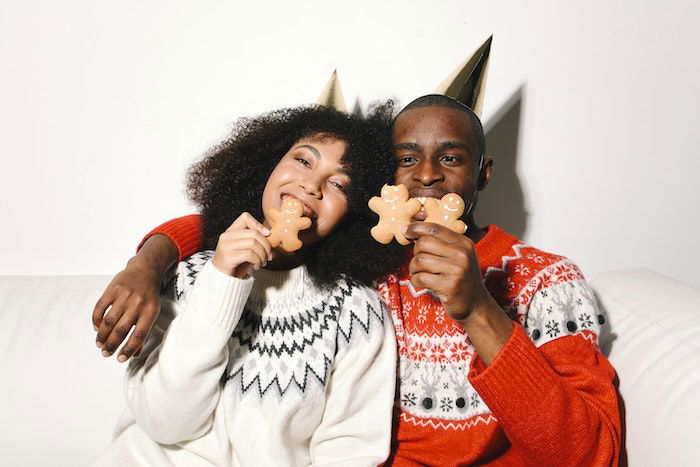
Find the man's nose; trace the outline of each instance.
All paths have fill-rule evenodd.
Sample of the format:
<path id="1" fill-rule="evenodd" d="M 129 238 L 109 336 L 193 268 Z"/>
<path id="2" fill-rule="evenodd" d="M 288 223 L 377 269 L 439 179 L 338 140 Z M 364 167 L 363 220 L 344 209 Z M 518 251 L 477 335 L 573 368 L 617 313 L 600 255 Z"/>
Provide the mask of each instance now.
<path id="1" fill-rule="evenodd" d="M 414 179 L 425 186 L 429 186 L 433 184 L 444 180 L 444 176 L 439 166 L 429 159 L 421 163 L 414 174 Z"/>

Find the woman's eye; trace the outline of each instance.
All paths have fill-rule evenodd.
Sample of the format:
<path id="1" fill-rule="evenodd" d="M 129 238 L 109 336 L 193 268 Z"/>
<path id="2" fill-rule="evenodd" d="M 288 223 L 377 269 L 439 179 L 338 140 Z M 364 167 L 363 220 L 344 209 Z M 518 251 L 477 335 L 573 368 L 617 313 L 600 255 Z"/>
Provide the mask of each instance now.
<path id="1" fill-rule="evenodd" d="M 345 192 L 346 188 L 345 185 L 342 184 L 338 182 L 335 182 L 331 181 L 331 184 L 335 187 L 342 192 Z"/>
<path id="2" fill-rule="evenodd" d="M 301 157 L 294 158 L 302 164 L 308 167 L 310 164 L 307 160 Z"/>

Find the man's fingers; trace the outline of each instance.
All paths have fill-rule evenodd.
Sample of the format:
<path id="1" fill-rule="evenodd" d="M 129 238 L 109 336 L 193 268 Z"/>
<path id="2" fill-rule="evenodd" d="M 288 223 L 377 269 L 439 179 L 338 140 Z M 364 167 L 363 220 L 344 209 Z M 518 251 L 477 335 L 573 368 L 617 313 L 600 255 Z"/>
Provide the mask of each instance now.
<path id="1" fill-rule="evenodd" d="M 144 313 L 138 319 L 131 335 L 125 345 L 121 349 L 118 359 L 119 362 L 124 362 L 133 356 L 134 357 L 140 356 L 142 347 L 152 327 L 157 315 L 153 315 Z"/>
<path id="2" fill-rule="evenodd" d="M 103 356 L 108 357 L 114 353 L 128 335 L 133 325 L 135 324 L 138 314 L 132 309 L 125 312 L 117 322 L 109 335 L 105 341 L 102 351 Z"/>
<path id="3" fill-rule="evenodd" d="M 456 243 L 461 241 L 466 238 L 463 234 L 458 234 L 447 228 L 438 224 L 427 222 L 411 222 L 406 228 L 404 235 L 407 239 L 415 240 L 426 235 L 439 238 L 448 243 Z"/>
<path id="4" fill-rule="evenodd" d="M 259 232 L 266 237 L 270 235 L 269 229 L 255 219 L 253 216 L 246 212 L 244 212 L 235 220 L 227 230 L 227 232 L 229 231 L 245 229 L 251 229 Z"/>
<path id="5" fill-rule="evenodd" d="M 442 257 L 426 253 L 420 253 L 414 255 L 409 263 L 409 272 L 411 275 L 422 272 L 426 272 L 432 274 L 450 274 L 458 272 L 455 265 L 447 261 Z"/>
<path id="6" fill-rule="evenodd" d="M 441 275 L 427 272 L 418 272 L 410 275 L 410 280 L 414 287 L 419 288 L 426 288 L 431 290 L 436 291 L 440 289 L 440 282 L 444 279 L 442 279 Z"/>
<path id="7" fill-rule="evenodd" d="M 96 344 L 98 348 L 103 348 L 105 343 L 112 331 L 114 327 L 120 319 L 126 310 L 126 305 L 123 301 L 119 300 L 112 304 L 109 310 L 103 318 L 101 324 L 99 325 L 96 340 Z"/>
<path id="8" fill-rule="evenodd" d="M 111 284 L 110 284 L 102 295 L 98 300 L 93 310 L 92 319 L 93 327 L 97 330 L 101 324 L 104 315 L 106 311 L 110 306 L 114 300 L 113 295 Z"/>

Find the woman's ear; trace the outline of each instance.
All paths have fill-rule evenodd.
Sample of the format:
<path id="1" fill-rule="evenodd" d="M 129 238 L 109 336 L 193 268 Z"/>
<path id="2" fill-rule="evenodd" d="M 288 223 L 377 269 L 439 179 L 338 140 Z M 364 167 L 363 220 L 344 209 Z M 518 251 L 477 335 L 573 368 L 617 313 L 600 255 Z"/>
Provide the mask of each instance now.
<path id="1" fill-rule="evenodd" d="M 484 190 L 490 181 L 493 163 L 493 158 L 486 156 L 484 160 L 482 167 L 479 174 L 478 185 L 477 187 L 478 191 Z"/>

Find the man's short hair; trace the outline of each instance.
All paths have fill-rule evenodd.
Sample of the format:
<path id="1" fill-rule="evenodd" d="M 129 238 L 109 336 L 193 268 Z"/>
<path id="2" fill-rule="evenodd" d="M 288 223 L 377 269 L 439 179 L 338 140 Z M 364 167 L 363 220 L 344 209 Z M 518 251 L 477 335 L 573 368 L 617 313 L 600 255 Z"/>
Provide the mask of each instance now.
<path id="1" fill-rule="evenodd" d="M 429 94 L 417 98 L 411 102 L 400 111 L 397 117 L 406 111 L 416 108 L 435 106 L 454 109 L 463 112 L 469 117 L 472 131 L 476 144 L 478 153 L 477 155 L 480 165 L 485 153 L 485 137 L 482 125 L 478 116 L 467 106 L 449 97 L 438 94 Z"/>

